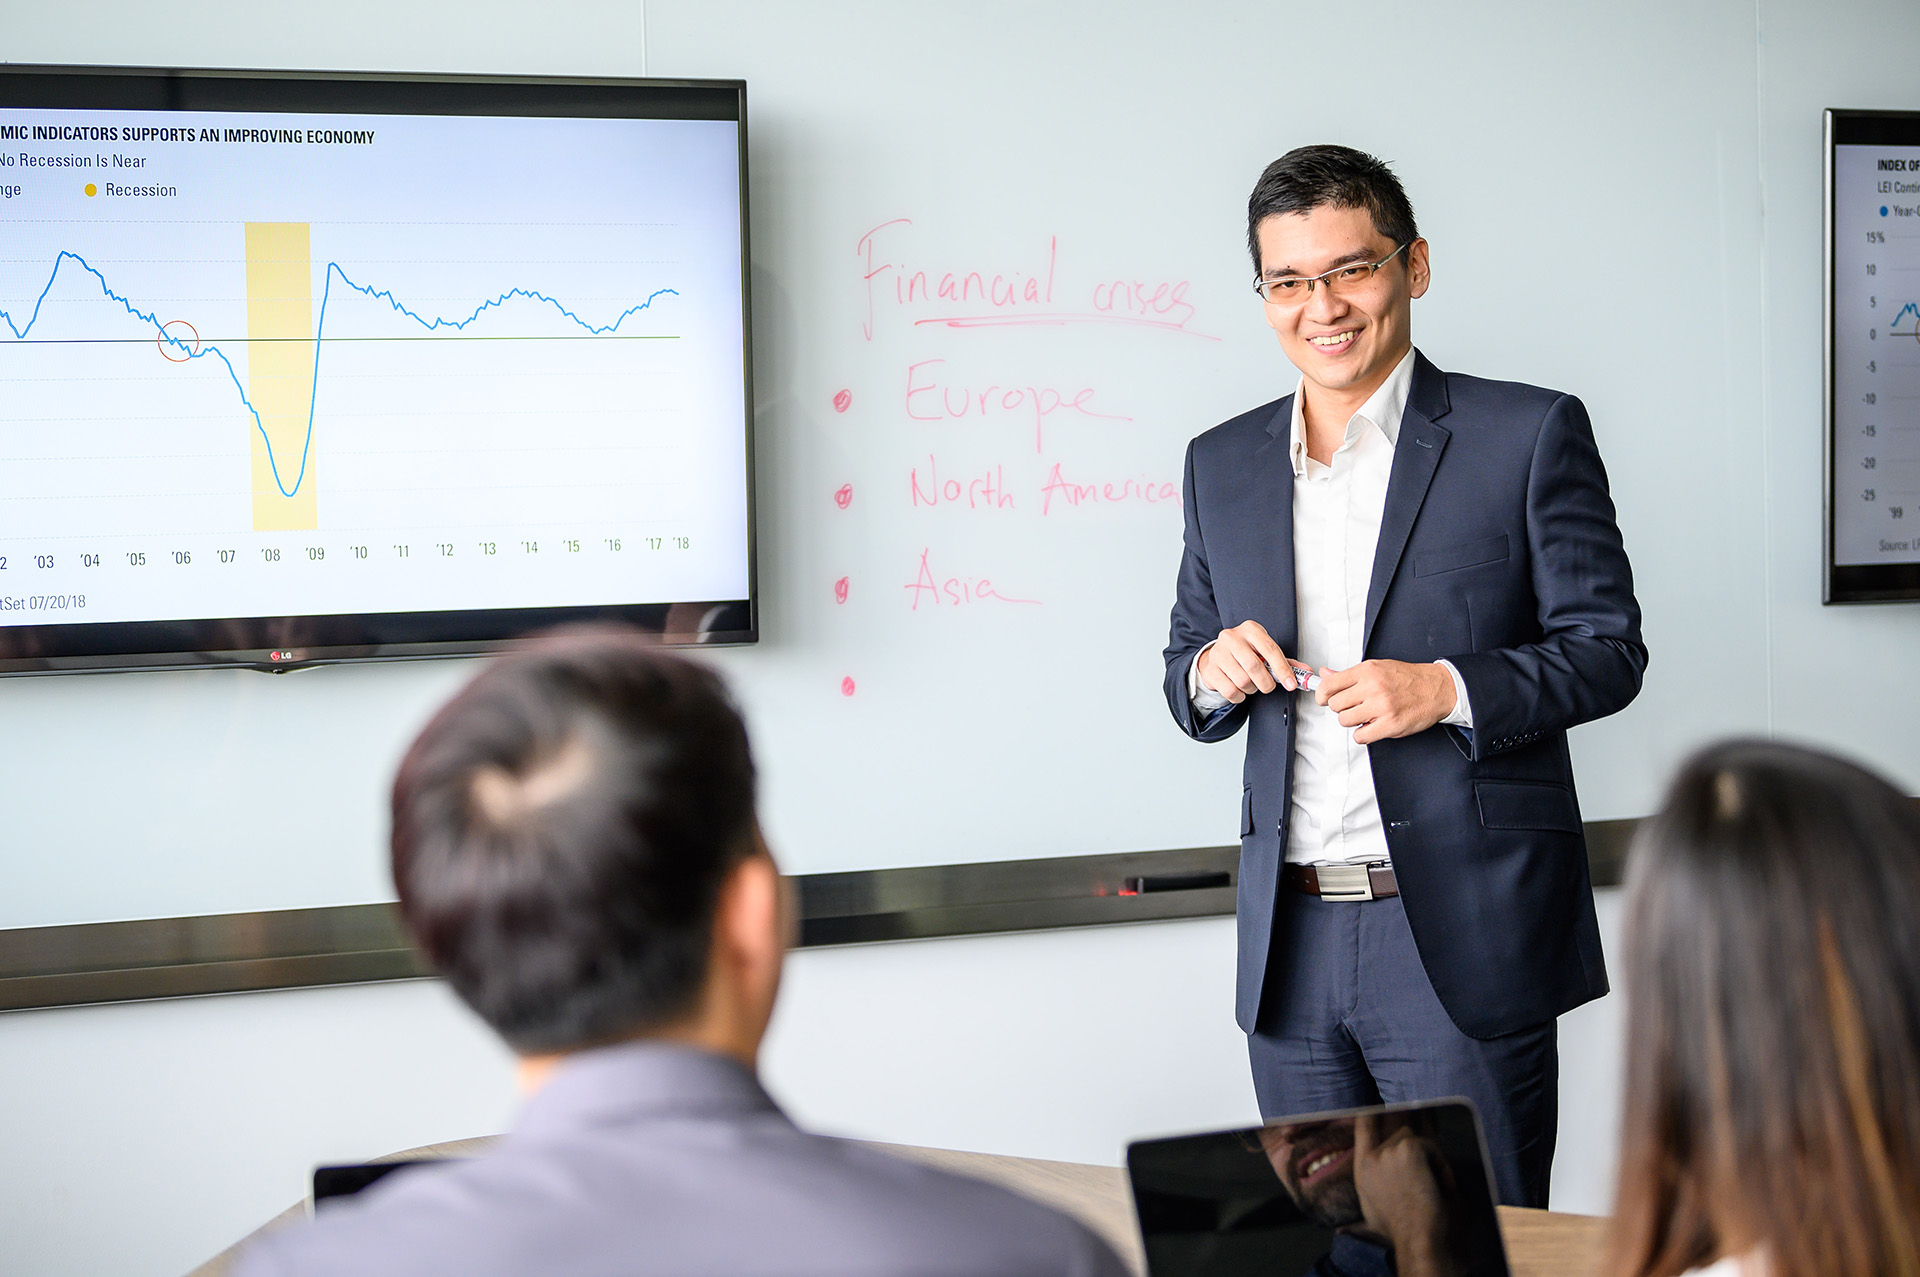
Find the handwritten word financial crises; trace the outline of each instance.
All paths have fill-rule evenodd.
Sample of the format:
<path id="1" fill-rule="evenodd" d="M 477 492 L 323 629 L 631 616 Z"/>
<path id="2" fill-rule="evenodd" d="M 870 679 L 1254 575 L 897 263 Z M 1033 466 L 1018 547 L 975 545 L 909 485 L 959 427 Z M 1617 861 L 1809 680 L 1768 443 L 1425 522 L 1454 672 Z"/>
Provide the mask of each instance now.
<path id="1" fill-rule="evenodd" d="M 895 218 L 868 229 L 855 243 L 866 297 L 862 333 L 871 342 L 883 310 L 902 313 L 913 326 L 942 326 L 956 329 L 1007 326 L 1064 326 L 1072 324 L 1126 324 L 1219 340 L 1190 326 L 1197 309 L 1187 299 L 1190 280 L 1143 279 L 1099 271 L 1089 289 L 1061 285 L 1059 237 L 1049 235 L 1043 255 L 1036 249 L 1019 265 L 988 266 L 922 263 L 908 256 L 912 219 Z"/>

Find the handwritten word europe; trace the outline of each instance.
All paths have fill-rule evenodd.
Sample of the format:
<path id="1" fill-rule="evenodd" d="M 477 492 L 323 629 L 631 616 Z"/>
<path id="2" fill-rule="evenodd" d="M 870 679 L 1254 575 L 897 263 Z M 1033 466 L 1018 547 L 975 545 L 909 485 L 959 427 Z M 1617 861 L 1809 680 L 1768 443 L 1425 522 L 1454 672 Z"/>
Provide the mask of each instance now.
<path id="1" fill-rule="evenodd" d="M 1033 416 L 1035 452 L 1043 451 L 1045 427 L 1050 416 L 1063 411 L 1101 420 L 1132 421 L 1132 417 L 1095 410 L 1091 405 L 1096 393 L 1090 386 L 1067 392 L 1050 387 L 989 385 L 983 388 L 951 385 L 943 381 L 940 370 L 947 360 L 935 358 L 912 363 L 907 369 L 904 401 L 908 417 L 918 421 L 938 421 L 1011 414 Z"/>

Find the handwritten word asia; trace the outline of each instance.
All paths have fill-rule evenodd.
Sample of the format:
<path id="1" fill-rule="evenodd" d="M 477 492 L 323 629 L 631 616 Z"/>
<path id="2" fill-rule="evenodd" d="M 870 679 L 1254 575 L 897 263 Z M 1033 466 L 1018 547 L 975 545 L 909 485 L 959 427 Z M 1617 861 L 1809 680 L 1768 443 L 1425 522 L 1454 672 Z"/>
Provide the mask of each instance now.
<path id="1" fill-rule="evenodd" d="M 911 598 L 911 610 L 920 611 L 922 607 L 935 608 L 945 606 L 964 608 L 974 604 L 990 603 L 1039 605 L 1041 600 L 1008 596 L 1000 592 L 988 577 L 939 576 L 930 564 L 930 548 L 921 550 L 916 578 L 905 586 Z"/>

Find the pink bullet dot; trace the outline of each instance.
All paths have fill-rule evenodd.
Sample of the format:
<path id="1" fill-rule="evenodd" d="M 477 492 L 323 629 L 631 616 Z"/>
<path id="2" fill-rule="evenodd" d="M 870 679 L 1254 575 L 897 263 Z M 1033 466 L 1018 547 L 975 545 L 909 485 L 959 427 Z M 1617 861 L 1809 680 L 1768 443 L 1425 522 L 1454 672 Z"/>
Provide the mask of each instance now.
<path id="1" fill-rule="evenodd" d="M 835 584 L 834 590 L 836 603 L 843 604 L 847 601 L 850 584 L 850 578 L 842 576 Z"/>
<path id="2" fill-rule="evenodd" d="M 833 396 L 833 406 L 837 412 L 844 413 L 850 408 L 852 399 L 850 391 L 846 389 L 842 389 Z"/>
<path id="3" fill-rule="evenodd" d="M 836 491 L 834 498 L 837 505 L 843 510 L 849 507 L 853 498 L 852 484 L 846 484 Z"/>
<path id="4" fill-rule="evenodd" d="M 854 695 L 856 690 L 855 680 L 850 676 L 842 678 L 840 690 L 843 696 L 850 697 Z"/>

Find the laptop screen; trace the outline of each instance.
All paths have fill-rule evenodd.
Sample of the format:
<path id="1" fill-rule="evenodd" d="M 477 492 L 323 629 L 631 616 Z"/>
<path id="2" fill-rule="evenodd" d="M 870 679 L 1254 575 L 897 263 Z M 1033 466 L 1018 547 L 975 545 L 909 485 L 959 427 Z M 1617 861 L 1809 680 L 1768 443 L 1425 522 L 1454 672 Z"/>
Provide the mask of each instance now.
<path id="1" fill-rule="evenodd" d="M 1508 1277 L 1477 1114 L 1465 1099 L 1280 1118 L 1260 1127 L 1137 1142 L 1128 1149 L 1128 1166 L 1151 1277 L 1238 1277 L 1386 1277 Z"/>

